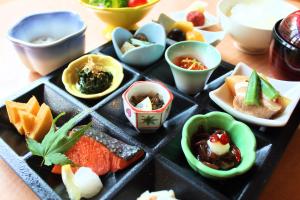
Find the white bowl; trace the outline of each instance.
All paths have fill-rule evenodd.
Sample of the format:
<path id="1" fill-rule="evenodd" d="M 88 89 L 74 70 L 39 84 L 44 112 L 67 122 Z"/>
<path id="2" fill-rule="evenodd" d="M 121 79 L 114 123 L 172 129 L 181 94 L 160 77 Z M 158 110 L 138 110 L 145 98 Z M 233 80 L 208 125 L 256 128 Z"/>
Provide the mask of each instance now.
<path id="1" fill-rule="evenodd" d="M 237 3 L 244 2 L 237 0 L 220 0 L 217 5 L 217 14 L 221 25 L 224 30 L 231 35 L 234 40 L 234 44 L 237 48 L 246 53 L 255 54 L 265 53 L 269 49 L 272 37 L 272 27 L 267 27 L 263 28 L 255 27 L 245 23 L 240 23 L 239 21 L 235 20 L 230 17 L 231 10 Z M 282 9 L 278 15 L 278 20 L 288 14 L 294 10 L 297 10 L 297 8 L 283 1 L 277 1 L 276 4 L 281 3 L 282 5 Z M 254 0 L 258 2 L 261 0 Z M 245 12 L 245 17 L 247 17 L 246 14 Z M 258 13 L 253 13 L 254 15 Z M 275 20 L 274 26 L 276 22 Z"/>
<path id="2" fill-rule="evenodd" d="M 284 81 L 268 78 L 271 84 L 279 91 L 281 95 L 289 99 L 290 102 L 283 112 L 279 114 L 279 115 L 272 119 L 266 119 L 253 116 L 239 111 L 233 108 L 232 101 L 233 103 L 233 97 L 227 85 L 223 84 L 222 86 L 215 90 L 209 93 L 210 98 L 219 106 L 227 112 L 238 119 L 254 124 L 259 125 L 271 127 L 281 127 L 286 125 L 290 117 L 297 105 L 299 101 L 300 97 L 300 82 L 292 81 Z M 244 63 L 238 63 L 233 72 L 232 75 L 244 75 L 249 77 L 252 73 L 252 69 Z"/>

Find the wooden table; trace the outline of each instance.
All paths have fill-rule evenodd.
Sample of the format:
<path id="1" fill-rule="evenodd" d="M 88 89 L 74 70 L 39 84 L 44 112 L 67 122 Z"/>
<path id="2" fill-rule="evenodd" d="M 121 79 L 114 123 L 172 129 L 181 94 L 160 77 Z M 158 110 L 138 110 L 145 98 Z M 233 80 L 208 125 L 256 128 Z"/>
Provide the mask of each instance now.
<path id="1" fill-rule="evenodd" d="M 21 89 L 34 80 L 40 77 L 38 74 L 32 73 L 21 63 L 10 43 L 5 37 L 8 29 L 12 25 L 22 16 L 35 12 L 54 10 L 73 10 L 79 13 L 86 23 L 88 27 L 86 33 L 86 52 L 106 42 L 100 31 L 106 26 L 95 16 L 75 0 L 18 0 L 0 0 L 0 18 L 1 22 L 0 31 L 0 59 L 1 63 L 0 94 L 0 99 L 4 99 L 9 95 Z M 300 199 L 299 191 L 300 175 L 300 161 L 299 157 L 300 147 L 300 128 L 298 128 L 282 158 L 266 186 L 261 195 L 261 199 L 270 199 L 274 200 L 279 199 Z M 8 166 L 4 161 L 0 159 L 0 199 L 4 200 L 8 199 L 12 200 L 16 199 L 37 199 L 37 196 L 24 183 Z M 268 54 L 260 55 L 247 55 L 238 51 L 233 45 L 231 37 L 227 36 L 217 47 L 221 52 L 223 60 L 235 64 L 242 61 L 255 68 L 260 72 L 267 74 L 271 71 L 268 62 Z M 161 12 L 169 13 L 186 7 L 195 0 L 161 0 L 150 13 L 141 23 L 156 19 Z M 208 10 L 215 15 L 216 9 L 215 7 L 217 0 L 205 0 L 209 3 Z M 290 1 L 300 8 L 300 1 Z"/>

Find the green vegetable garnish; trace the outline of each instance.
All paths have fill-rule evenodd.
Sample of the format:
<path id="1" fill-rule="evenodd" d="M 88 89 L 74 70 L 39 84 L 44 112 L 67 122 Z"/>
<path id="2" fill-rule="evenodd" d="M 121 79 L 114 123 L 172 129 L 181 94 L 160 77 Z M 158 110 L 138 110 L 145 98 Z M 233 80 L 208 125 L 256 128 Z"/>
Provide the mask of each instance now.
<path id="1" fill-rule="evenodd" d="M 49 166 L 53 164 L 63 165 L 68 164 L 72 164 L 72 161 L 67 158 L 64 154 L 67 151 L 77 142 L 87 129 L 91 128 L 91 123 L 81 126 L 81 128 L 70 135 L 67 135 L 69 130 L 71 129 L 86 112 L 83 112 L 78 114 L 68 121 L 62 127 L 57 130 L 55 128 L 55 124 L 58 119 L 66 113 L 59 114 L 53 121 L 52 125 L 49 131 L 44 138 L 41 143 L 40 143 L 33 139 L 29 138 L 26 139 L 27 145 L 32 154 L 43 158 L 42 164 Z"/>
<path id="2" fill-rule="evenodd" d="M 269 99 L 272 100 L 277 99 L 280 95 L 280 94 L 268 81 L 261 77 L 259 77 L 260 79 L 261 86 L 263 94 Z"/>
<path id="3" fill-rule="evenodd" d="M 128 0 L 89 0 L 89 4 L 97 6 L 101 6 L 101 5 L 105 7 L 106 8 L 117 8 L 128 7 Z"/>
<path id="4" fill-rule="evenodd" d="M 79 79 L 78 80 L 77 85 L 81 93 L 88 94 L 94 94 L 102 92 L 109 88 L 112 84 L 113 76 L 110 72 L 106 72 L 91 68 L 87 67 L 78 72 Z"/>
<path id="5" fill-rule="evenodd" d="M 249 106 L 256 105 L 257 107 L 260 103 L 259 102 L 260 88 L 260 84 L 259 77 L 256 71 L 254 69 L 250 77 L 247 89 L 246 96 L 244 100 L 244 103 Z"/>

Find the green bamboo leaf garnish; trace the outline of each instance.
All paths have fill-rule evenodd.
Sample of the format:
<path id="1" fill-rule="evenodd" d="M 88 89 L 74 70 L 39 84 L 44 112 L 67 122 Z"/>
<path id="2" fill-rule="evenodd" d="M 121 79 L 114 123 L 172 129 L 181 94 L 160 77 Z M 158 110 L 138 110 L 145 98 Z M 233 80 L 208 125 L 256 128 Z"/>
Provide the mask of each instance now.
<path id="1" fill-rule="evenodd" d="M 76 131 L 72 134 L 68 135 L 69 130 L 75 126 L 79 119 L 90 111 L 86 111 L 76 115 L 57 130 L 55 130 L 55 124 L 58 119 L 66 113 L 59 114 L 53 121 L 52 125 L 49 131 L 44 138 L 41 143 L 38 142 L 30 138 L 26 138 L 27 145 L 29 149 L 33 155 L 42 157 L 43 159 L 42 164 L 49 166 L 55 164 L 62 165 L 69 164 L 73 164 L 72 161 L 67 158 L 64 154 L 67 151 L 77 142 L 87 129 L 91 128 L 91 123 L 82 126 Z"/>

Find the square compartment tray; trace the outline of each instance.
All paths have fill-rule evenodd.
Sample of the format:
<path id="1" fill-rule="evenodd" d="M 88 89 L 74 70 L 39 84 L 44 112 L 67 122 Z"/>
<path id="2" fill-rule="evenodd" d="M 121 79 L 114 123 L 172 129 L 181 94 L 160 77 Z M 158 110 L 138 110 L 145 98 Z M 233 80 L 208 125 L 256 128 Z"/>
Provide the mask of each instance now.
<path id="1" fill-rule="evenodd" d="M 212 111 L 224 111 L 209 99 L 208 92 L 220 86 L 231 72 L 234 66 L 223 61 L 209 79 L 204 91 L 193 96 L 188 96 L 177 90 L 169 67 L 163 57 L 160 60 L 145 69 L 140 70 L 124 64 L 124 79 L 121 85 L 117 90 L 103 98 L 96 100 L 83 100 L 75 97 L 66 92 L 61 80 L 63 70 L 67 65 L 63 66 L 51 74 L 36 81 L 8 99 L 25 102 L 33 95 L 36 96 L 39 102 L 44 102 L 49 105 L 54 116 L 63 111 L 67 113 L 57 124 L 60 125 L 72 116 L 86 109 L 91 109 L 93 112 L 83 117 L 79 124 L 86 123 L 92 121 L 93 126 L 104 131 L 108 134 L 125 142 L 142 148 L 145 152 L 145 156 L 135 163 L 122 171 L 101 176 L 104 186 L 103 190 L 93 199 L 135 199 L 146 190 L 152 191 L 173 189 L 177 197 L 182 200 L 213 199 L 257 199 L 263 187 L 266 183 L 297 127 L 300 121 L 300 104 L 298 104 L 286 126 L 279 128 L 269 128 L 248 124 L 257 138 L 256 161 L 252 169 L 243 175 L 227 180 L 210 180 L 193 171 L 189 166 L 182 152 L 180 144 L 182 127 L 186 120 L 194 114 L 202 114 Z M 32 155 L 28 150 L 24 138 L 18 134 L 14 127 L 9 122 L 4 104 L 0 102 L 0 155 L 36 194 L 40 199 L 68 199 L 67 193 L 59 175 L 50 174 L 51 168 L 40 167 L 40 160 Z M 121 94 L 136 80 L 158 80 L 164 83 L 174 95 L 174 100 L 170 115 L 163 125 L 156 133 L 149 135 L 140 135 L 129 122 L 124 115 Z M 109 55 L 117 59 L 112 43 L 110 42 L 99 47 L 89 53 Z"/>

